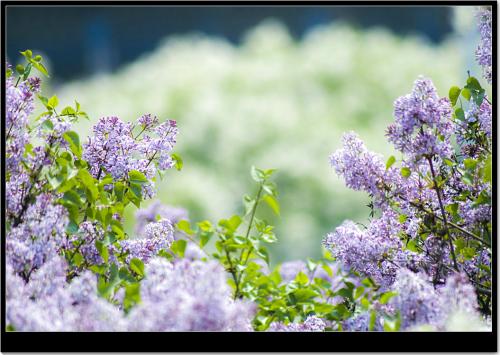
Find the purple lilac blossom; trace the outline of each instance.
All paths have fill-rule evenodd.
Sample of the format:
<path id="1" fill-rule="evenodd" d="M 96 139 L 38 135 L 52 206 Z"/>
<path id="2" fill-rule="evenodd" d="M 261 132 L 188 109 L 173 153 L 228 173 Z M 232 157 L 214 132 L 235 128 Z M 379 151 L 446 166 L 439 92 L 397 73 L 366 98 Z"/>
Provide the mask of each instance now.
<path id="1" fill-rule="evenodd" d="M 435 325 L 439 323 L 444 315 L 442 313 L 442 301 L 433 288 L 428 276 L 422 273 L 414 273 L 404 268 L 398 270 L 396 279 L 393 290 L 398 294 L 391 299 L 390 303 L 394 308 L 400 312 L 402 329 L 425 324 Z"/>
<path id="2" fill-rule="evenodd" d="M 479 108 L 479 113 L 478 118 L 480 125 L 481 129 L 486 133 L 487 137 L 491 139 L 492 137 L 492 107 L 490 103 L 485 99 L 484 99 Z"/>
<path id="3" fill-rule="evenodd" d="M 5 92 L 6 104 L 6 163 L 7 171 L 11 174 L 15 174 L 20 169 L 22 157 L 25 151 L 25 146 L 28 142 L 29 138 L 27 127 L 29 120 L 29 115 L 33 112 L 34 106 L 34 96 L 39 90 L 39 84 L 32 80 L 18 82 L 17 87 L 12 76 L 6 79 L 6 88 Z"/>
<path id="4" fill-rule="evenodd" d="M 476 50 L 476 60 L 479 65 L 483 68 L 483 76 L 491 85 L 492 79 L 492 12 L 490 8 L 483 8 L 476 12 L 476 16 L 478 23 L 478 28 L 480 33 L 481 41 Z"/>
<path id="5" fill-rule="evenodd" d="M 303 323 L 290 323 L 286 325 L 281 322 L 274 322 L 269 325 L 268 331 L 275 332 L 324 332 L 326 325 L 324 321 L 316 316 L 312 315 L 307 317 Z"/>
<path id="6" fill-rule="evenodd" d="M 103 117 L 93 128 L 93 134 L 84 145 L 83 158 L 90 164 L 90 170 L 94 177 L 102 177 L 108 172 L 115 180 L 126 179 L 130 171 L 136 170 L 144 174 L 149 181 L 142 185 L 142 195 L 147 198 L 153 197 L 155 193 L 154 178 L 158 170 L 162 171 L 173 167 L 173 161 L 169 155 L 176 141 L 176 136 L 178 132 L 176 121 L 170 120 L 155 126 L 159 120 L 148 115 L 144 115 L 137 120 L 141 131 L 134 136 L 133 130 L 135 126 L 130 123 L 125 123 L 117 117 Z"/>
<path id="7" fill-rule="evenodd" d="M 388 140 L 394 144 L 395 148 L 408 156 L 408 163 L 411 165 L 417 164 L 424 156 L 438 156 L 442 158 L 449 158 L 453 151 L 450 141 L 450 137 L 453 130 L 453 126 L 451 120 L 451 104 L 447 98 L 439 98 L 435 87 L 430 79 L 419 77 L 415 82 L 411 93 L 397 99 L 394 104 L 394 113 L 395 123 L 390 125 L 387 130 L 387 134 Z"/>
<path id="8" fill-rule="evenodd" d="M 89 221 L 84 221 L 79 226 L 78 232 L 70 236 L 69 240 L 71 243 L 68 250 L 76 252 L 77 247 L 79 253 L 80 253 L 88 265 L 98 265 L 103 263 L 104 261 L 96 247 L 95 243 L 97 240 L 101 241 L 104 236 L 104 231 L 93 223 Z M 110 249 L 107 251 L 111 251 L 111 247 Z"/>
<path id="9" fill-rule="evenodd" d="M 307 274 L 308 270 L 306 265 L 304 261 L 300 260 L 296 260 L 294 261 L 290 261 L 282 263 L 279 270 L 281 277 L 283 283 L 287 283 L 294 280 L 297 275 L 301 272 Z"/>
<path id="10" fill-rule="evenodd" d="M 54 260 L 46 263 L 33 274 L 33 280 L 24 286 L 20 285 L 21 280 L 11 273 L 8 277 L 8 288 L 15 288 L 21 292 L 13 297 L 7 297 L 6 317 L 7 325 L 17 331 L 120 331 L 126 329 L 126 321 L 119 309 L 104 299 L 97 296 L 96 285 L 96 276 L 88 271 L 72 280 L 71 284 L 65 283 L 64 272 L 67 266 L 64 260 L 56 258 Z"/>
<path id="11" fill-rule="evenodd" d="M 156 221 L 158 216 L 161 218 L 167 219 L 174 225 L 181 220 L 188 220 L 188 213 L 185 209 L 171 206 L 164 205 L 160 200 L 154 200 L 150 205 L 145 208 L 138 209 L 135 215 L 136 222 L 136 226 L 135 230 L 137 235 L 142 235 L 144 227 L 149 223 Z"/>
<path id="12" fill-rule="evenodd" d="M 412 265 L 417 268 L 421 261 L 419 256 L 409 251 L 403 251 L 402 247 L 402 243 L 398 235 L 402 230 L 402 226 L 399 222 L 395 213 L 391 210 L 385 210 L 380 219 L 374 219 L 366 230 L 361 230 L 353 221 L 346 221 L 333 232 L 327 235 L 323 241 L 323 245 L 331 252 L 333 257 L 340 261 L 347 268 L 360 272 L 365 275 L 370 277 L 381 286 L 385 288 L 389 287 L 394 281 L 398 268 L 405 266 Z"/>
<path id="13" fill-rule="evenodd" d="M 435 289 L 432 284 L 428 276 L 422 273 L 414 273 L 406 269 L 402 269 L 398 271 L 396 282 L 394 284 L 394 291 L 398 294 L 389 301 L 390 306 L 395 310 L 399 310 L 401 317 L 401 330 L 408 330 L 423 325 L 435 326 L 439 330 L 445 330 L 446 323 L 448 319 L 453 313 L 458 312 L 474 316 L 478 315 L 477 307 L 478 307 L 476 295 L 474 287 L 470 284 L 467 276 L 463 274 L 455 273 L 449 276 L 445 285 Z"/>
<path id="14" fill-rule="evenodd" d="M 173 228 L 169 220 L 165 219 L 161 219 L 160 221 L 147 224 L 144 229 L 143 237 L 124 240 L 120 242 L 123 252 L 128 253 L 127 259 L 128 263 L 132 258 L 139 258 L 146 264 L 149 260 L 149 259 L 157 255 L 160 250 L 168 249 L 171 245 L 173 241 Z"/>
<path id="15" fill-rule="evenodd" d="M 385 195 L 384 185 L 390 185 L 397 181 L 398 176 L 394 168 L 386 169 L 385 164 L 382 160 L 382 156 L 374 153 L 368 150 L 361 139 L 354 132 L 344 133 L 342 138 L 343 142 L 343 147 L 330 156 L 330 162 L 336 173 L 344 178 L 347 187 L 352 189 L 365 191 L 374 197 L 377 206 L 382 206 L 386 200 Z"/>
<path id="16" fill-rule="evenodd" d="M 29 278 L 30 273 L 35 269 L 39 268 L 44 262 L 54 257 L 59 250 L 66 245 L 65 231 L 68 220 L 68 214 L 66 210 L 62 205 L 53 205 L 53 197 L 48 194 L 40 194 L 36 199 L 35 203 L 27 208 L 21 223 L 12 229 L 7 233 L 6 244 L 6 251 L 10 258 L 13 268 L 19 273 L 23 273 L 24 277 Z"/>
<path id="17" fill-rule="evenodd" d="M 141 284 L 141 304 L 132 309 L 128 317 L 129 331 L 251 331 L 252 327 L 250 322 L 254 312 L 253 304 L 239 300 L 233 301 L 231 295 L 231 291 L 227 283 L 227 275 L 219 263 L 213 261 L 206 263 L 199 261 L 180 260 L 174 264 L 160 258 L 153 258 L 146 267 L 146 277 Z"/>
<path id="18" fill-rule="evenodd" d="M 342 322 L 342 329 L 345 331 L 350 331 L 365 332 L 370 331 L 370 322 L 371 316 L 370 312 L 362 312 Z M 377 315 L 375 321 L 374 326 L 372 330 L 375 331 L 383 331 L 383 326 L 381 322 L 380 316 Z"/>

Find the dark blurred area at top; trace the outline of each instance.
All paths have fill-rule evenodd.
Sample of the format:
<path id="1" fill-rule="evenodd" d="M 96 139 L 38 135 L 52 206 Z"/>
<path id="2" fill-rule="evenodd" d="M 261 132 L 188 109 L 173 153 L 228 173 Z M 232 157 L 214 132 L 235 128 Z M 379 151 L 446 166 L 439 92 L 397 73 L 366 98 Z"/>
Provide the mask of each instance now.
<path id="1" fill-rule="evenodd" d="M 280 6 L 253 7 L 243 6 L 221 7 L 170 6 L 138 7 L 111 7 L 13 6 L 9 5 L 6 10 L 6 41 L 8 58 L 14 62 L 17 60 L 19 51 L 27 49 L 40 50 L 49 57 L 54 68 L 52 72 L 58 79 L 67 80 L 102 71 L 112 71 L 125 63 L 131 62 L 142 54 L 155 49 L 161 39 L 169 35 L 199 32 L 222 37 L 236 44 L 240 42 L 247 31 L 265 19 L 274 18 L 284 23 L 295 38 L 299 39 L 309 30 L 315 26 L 341 20 L 360 28 L 379 26 L 387 28 L 398 34 L 418 34 L 435 43 L 440 42 L 452 29 L 451 21 L 452 7 L 356 7 L 316 6 L 306 7 Z"/>

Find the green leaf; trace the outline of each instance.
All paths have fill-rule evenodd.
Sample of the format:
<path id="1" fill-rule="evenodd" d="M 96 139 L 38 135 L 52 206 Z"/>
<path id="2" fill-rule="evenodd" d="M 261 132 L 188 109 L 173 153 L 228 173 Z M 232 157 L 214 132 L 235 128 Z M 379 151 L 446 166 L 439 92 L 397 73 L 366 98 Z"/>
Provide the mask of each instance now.
<path id="1" fill-rule="evenodd" d="M 57 96 L 54 95 L 48 100 L 47 107 L 52 108 L 52 109 L 56 108 L 59 102 Z"/>
<path id="2" fill-rule="evenodd" d="M 103 245 L 105 244 L 98 240 L 96 240 L 95 243 L 96 248 L 100 255 L 104 261 L 104 263 L 107 263 L 109 258 L 109 252 L 107 246 Z"/>
<path id="3" fill-rule="evenodd" d="M 93 201 L 97 200 L 99 193 L 95 183 L 95 181 L 93 177 L 89 172 L 87 169 L 80 169 L 78 172 L 78 177 L 83 184 L 89 191 Z"/>
<path id="4" fill-rule="evenodd" d="M 274 243 L 278 241 L 278 240 L 274 233 L 263 233 L 260 237 L 261 240 L 268 243 Z"/>
<path id="5" fill-rule="evenodd" d="M 171 156 L 175 163 L 175 168 L 179 171 L 181 171 L 183 166 L 183 161 L 181 157 L 177 154 L 176 153 L 172 153 Z"/>
<path id="6" fill-rule="evenodd" d="M 492 156 L 493 155 L 489 154 L 484 166 L 483 176 L 483 180 L 488 183 L 491 183 L 492 181 Z"/>
<path id="7" fill-rule="evenodd" d="M 462 108 L 457 108 L 455 111 L 455 115 L 459 120 L 463 121 L 465 120 L 465 116 L 464 111 Z"/>
<path id="8" fill-rule="evenodd" d="M 467 85 L 468 87 L 478 91 L 482 90 L 482 88 L 479 82 L 475 77 L 471 76 L 467 79 Z"/>
<path id="9" fill-rule="evenodd" d="M 63 116 L 76 115 L 76 112 L 72 107 L 68 106 L 61 111 L 60 115 Z"/>
<path id="10" fill-rule="evenodd" d="M 362 286 L 358 286 L 360 287 L 357 287 L 354 294 L 354 298 L 356 299 L 360 298 L 363 295 L 364 291 L 364 287 Z"/>
<path id="11" fill-rule="evenodd" d="M 171 249 L 173 253 L 182 258 L 184 255 L 187 244 L 186 240 L 181 239 L 177 239 L 179 240 L 174 241 L 170 249 Z"/>
<path id="12" fill-rule="evenodd" d="M 461 90 L 459 87 L 455 86 L 454 86 L 450 88 L 449 93 L 449 97 L 453 107 L 454 105 L 455 107 L 458 98 L 460 94 Z"/>
<path id="13" fill-rule="evenodd" d="M 78 158 L 81 158 L 82 150 L 80 143 L 79 137 L 77 133 L 73 131 L 68 131 L 63 134 L 63 138 L 69 143 L 70 149 Z"/>
<path id="14" fill-rule="evenodd" d="M 136 282 L 137 283 L 132 283 L 125 286 L 125 289 L 124 306 L 127 310 L 128 309 L 135 304 L 139 303 L 141 299 L 140 294 L 140 283 Z"/>
<path id="15" fill-rule="evenodd" d="M 372 331 L 375 329 L 376 319 L 376 315 L 377 317 L 376 311 L 372 310 L 370 314 L 370 317 L 369 330 Z"/>
<path id="16" fill-rule="evenodd" d="M 22 75 L 24 72 L 24 66 L 20 64 L 19 63 L 16 67 L 16 70 L 18 74 Z"/>
<path id="17" fill-rule="evenodd" d="M 47 70 L 44 66 L 44 65 L 39 62 L 35 61 L 34 61 L 30 63 L 39 71 L 47 77 L 50 77 Z"/>
<path id="18" fill-rule="evenodd" d="M 132 271 L 141 276 L 144 276 L 144 266 L 143 262 L 140 259 L 136 258 L 132 258 L 130 262 L 130 267 Z"/>
<path id="19" fill-rule="evenodd" d="M 206 245 L 210 240 L 213 235 L 213 232 L 208 232 L 204 231 L 206 232 L 202 232 L 200 236 L 200 246 L 202 247 Z"/>
<path id="20" fill-rule="evenodd" d="M 239 226 L 242 222 L 242 221 L 241 217 L 237 215 L 233 215 L 230 219 L 223 219 L 219 221 L 219 225 L 224 228 L 230 233 L 232 233 L 236 231 Z"/>
<path id="21" fill-rule="evenodd" d="M 83 256 L 79 253 L 75 253 L 73 256 L 72 261 L 73 259 L 73 264 L 78 267 L 82 264 L 84 260 Z"/>
<path id="22" fill-rule="evenodd" d="M 401 168 L 401 175 L 406 178 L 410 177 L 411 173 L 411 171 L 408 167 L 405 167 Z"/>
<path id="23" fill-rule="evenodd" d="M 141 172 L 136 170 L 130 170 L 128 174 L 130 183 L 138 185 L 142 185 L 147 183 L 149 182 L 145 175 Z"/>
<path id="24" fill-rule="evenodd" d="M 269 254 L 266 248 L 262 247 L 260 247 L 256 252 L 256 254 L 260 257 L 269 265 Z"/>
<path id="25" fill-rule="evenodd" d="M 476 167 L 478 162 L 477 161 L 477 160 L 470 158 L 466 158 L 468 159 L 464 159 L 464 165 L 467 170 L 475 170 Z"/>
<path id="26" fill-rule="evenodd" d="M 305 289 L 299 289 L 293 292 L 292 294 L 296 301 L 297 302 L 306 302 L 320 295 L 317 292 L 313 290 L 308 288 L 303 288 Z"/>
<path id="27" fill-rule="evenodd" d="M 197 224 L 200 229 L 201 230 L 207 232 L 212 231 L 212 225 L 209 220 L 205 220 L 203 221 L 197 223 Z"/>
<path id="28" fill-rule="evenodd" d="M 295 278 L 295 281 L 300 285 L 308 285 L 306 284 L 310 281 L 309 280 L 306 274 L 305 274 L 301 271 L 300 271 Z"/>
<path id="29" fill-rule="evenodd" d="M 76 192 L 72 190 L 65 192 L 62 198 L 62 201 L 67 204 L 73 205 L 78 207 L 82 205 L 82 200 L 79 194 Z"/>
<path id="30" fill-rule="evenodd" d="M 32 58 L 32 51 L 28 49 L 24 51 L 19 52 L 25 57 L 25 58 L 29 60 L 30 59 Z"/>
<path id="31" fill-rule="evenodd" d="M 32 66 L 33 65 L 29 64 L 25 67 L 23 78 L 23 80 L 26 80 L 28 77 L 30 73 Z"/>
<path id="32" fill-rule="evenodd" d="M 135 184 L 131 183 L 128 190 L 127 195 L 128 198 L 138 207 L 140 207 L 140 203 L 142 198 L 142 189 L 140 185 Z"/>
<path id="33" fill-rule="evenodd" d="M 386 170 L 387 170 L 396 162 L 396 158 L 394 156 L 390 156 L 387 161 L 386 164 Z"/>
<path id="34" fill-rule="evenodd" d="M 280 206 L 276 199 L 272 196 L 270 195 L 266 195 L 263 197 L 263 201 L 267 203 L 268 206 L 271 207 L 271 208 L 275 214 L 279 216 L 280 214 Z"/>
<path id="35" fill-rule="evenodd" d="M 469 89 L 467 88 L 463 88 L 461 92 L 461 95 L 468 101 L 469 101 L 471 97 L 471 93 Z"/>
<path id="36" fill-rule="evenodd" d="M 390 291 L 382 294 L 380 298 L 380 303 L 382 304 L 386 304 L 390 299 L 398 294 L 397 292 Z"/>
<path id="37" fill-rule="evenodd" d="M 175 226 L 177 229 L 191 236 L 192 234 L 193 236 L 196 232 L 195 231 L 191 229 L 190 222 L 186 220 L 180 220 Z"/>

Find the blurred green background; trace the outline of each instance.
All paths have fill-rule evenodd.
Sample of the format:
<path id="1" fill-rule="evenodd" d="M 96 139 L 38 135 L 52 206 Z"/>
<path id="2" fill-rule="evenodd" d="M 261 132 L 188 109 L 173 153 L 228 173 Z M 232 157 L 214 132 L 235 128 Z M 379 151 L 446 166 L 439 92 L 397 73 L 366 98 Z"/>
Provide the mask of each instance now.
<path id="1" fill-rule="evenodd" d="M 467 76 L 467 69 L 480 78 L 480 71 L 474 63 L 474 51 L 478 38 L 471 7 L 449 8 L 451 29 L 437 43 L 420 34 L 417 27 L 410 33 L 396 33 L 381 24 L 364 28 L 338 18 L 331 22 L 310 27 L 298 38 L 284 22 L 272 18 L 264 19 L 247 30 L 236 43 L 218 35 L 189 32 L 167 36 L 152 50 L 142 53 L 139 57 L 112 70 L 83 76 L 76 80 L 64 80 L 57 77 L 46 85 L 48 92 L 58 94 L 61 105 L 72 104 L 76 98 L 92 119 L 78 124 L 77 131 L 83 137 L 90 132 L 91 125 L 101 116 L 115 115 L 125 120 L 134 120 L 145 112 L 155 114 L 162 120 L 177 119 L 180 132 L 175 150 L 185 160 L 182 172 L 170 170 L 158 185 L 158 198 L 166 204 L 186 208 L 192 221 L 207 219 L 214 221 L 242 211 L 243 193 L 255 194 L 255 186 L 249 175 L 251 165 L 263 168 L 276 168 L 281 217 L 276 217 L 264 206 L 259 212 L 275 225 L 279 241 L 272 249 L 271 261 L 276 262 L 321 255 L 321 239 L 345 219 L 365 222 L 369 215 L 367 194 L 348 190 L 329 165 L 328 156 L 339 147 L 342 133 L 351 130 L 358 132 L 369 148 L 384 155 L 400 157 L 384 139 L 385 128 L 392 120 L 392 103 L 397 97 L 410 92 L 414 80 L 420 75 L 431 77 L 443 97 L 447 95 L 449 87 L 461 84 Z M 127 210 L 126 228 L 133 234 L 135 210 Z"/>

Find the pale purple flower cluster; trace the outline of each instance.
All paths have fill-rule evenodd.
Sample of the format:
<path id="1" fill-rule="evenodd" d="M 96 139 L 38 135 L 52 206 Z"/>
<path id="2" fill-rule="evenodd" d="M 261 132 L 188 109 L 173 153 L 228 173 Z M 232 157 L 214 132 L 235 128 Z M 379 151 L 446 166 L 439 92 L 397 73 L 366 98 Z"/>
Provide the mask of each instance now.
<path id="1" fill-rule="evenodd" d="M 416 164 L 424 157 L 428 157 L 437 156 L 442 158 L 446 158 L 450 157 L 453 151 L 450 141 L 450 137 L 453 132 L 453 126 L 451 120 L 451 104 L 447 98 L 439 98 L 435 87 L 431 80 L 420 77 L 415 82 L 413 88 L 412 93 L 401 97 L 396 100 L 394 104 L 394 113 L 395 123 L 390 125 L 387 130 L 387 134 L 388 140 L 394 144 L 395 148 L 408 156 L 409 164 Z"/>
<path id="2" fill-rule="evenodd" d="M 366 230 L 361 230 L 353 221 L 346 221 L 333 232 L 327 235 L 323 241 L 323 245 L 331 252 L 333 257 L 340 261 L 344 266 L 370 277 L 377 283 L 385 288 L 391 286 L 394 281 L 397 270 L 401 267 L 407 267 L 418 268 L 423 261 L 421 257 L 414 253 L 404 250 L 399 235 L 402 231 L 402 225 L 398 222 L 396 214 L 391 210 L 385 210 L 380 219 L 374 219 Z"/>
<path id="3" fill-rule="evenodd" d="M 25 284 L 23 280 L 17 276 L 9 266 L 6 271 L 7 280 L 6 309 L 6 319 L 7 325 L 17 331 L 124 331 L 126 323 L 121 311 L 103 298 L 98 297 L 96 289 L 96 277 L 89 270 L 75 278 L 68 284 L 65 279 L 66 262 L 61 258 L 57 256 L 44 264 L 39 270 L 34 272 L 29 283 Z"/>
<path id="4" fill-rule="evenodd" d="M 290 323 L 286 325 L 281 322 L 274 322 L 269 325 L 268 331 L 275 332 L 321 332 L 325 331 L 326 323 L 321 319 L 314 315 L 312 315 L 307 317 L 303 323 Z"/>
<path id="5" fill-rule="evenodd" d="M 382 161 L 381 156 L 367 150 L 362 140 L 354 132 L 344 133 L 342 139 L 343 143 L 343 147 L 330 156 L 330 162 L 337 174 L 342 176 L 345 180 L 346 186 L 355 190 L 363 190 L 380 199 L 384 197 L 382 186 L 387 177 L 385 169 L 385 165 Z"/>
<path id="6" fill-rule="evenodd" d="M 89 163 L 91 172 L 95 178 L 100 178 L 109 172 L 115 180 L 127 179 L 129 171 L 137 170 L 144 174 L 149 181 L 141 187 L 143 196 L 151 198 L 154 194 L 154 186 L 151 180 L 155 177 L 157 170 L 162 171 L 173 167 L 173 161 L 169 155 L 176 141 L 177 129 L 176 122 L 172 120 L 159 124 L 157 118 L 150 115 L 144 115 L 139 118 L 138 122 L 140 131 L 134 136 L 133 131 L 135 127 L 133 124 L 124 122 L 117 117 L 103 117 L 93 128 L 93 134 L 84 145 L 83 158 Z"/>
<path id="7" fill-rule="evenodd" d="M 135 230 L 137 235 L 142 235 L 144 228 L 148 223 L 157 221 L 157 217 L 169 220 L 173 226 L 181 220 L 188 220 L 188 213 L 185 209 L 171 206 L 164 205 L 160 200 L 154 200 L 150 205 L 145 208 L 138 209 L 135 215 L 136 225 Z"/>
<path id="8" fill-rule="evenodd" d="M 16 87 L 14 76 L 6 79 L 5 97 L 6 101 L 6 127 L 6 131 L 5 135 L 6 139 L 6 163 L 7 171 L 11 174 L 18 172 L 23 155 L 25 151 L 25 146 L 28 142 L 29 138 L 27 127 L 29 120 L 29 115 L 33 112 L 34 106 L 34 99 L 35 95 L 39 90 L 39 84 L 32 80 L 19 82 Z"/>
<path id="9" fill-rule="evenodd" d="M 123 252 L 127 253 L 127 261 L 129 261 L 133 258 L 139 258 L 146 264 L 149 260 L 149 259 L 157 255 L 160 250 L 164 250 L 169 248 L 174 240 L 173 235 L 173 228 L 169 220 L 165 219 L 162 219 L 157 222 L 152 222 L 146 225 L 142 237 L 124 240 L 120 242 L 121 247 Z"/>
<path id="10" fill-rule="evenodd" d="M 96 247 L 95 241 L 102 241 L 104 235 L 104 231 L 93 223 L 89 221 L 84 221 L 79 226 L 78 232 L 70 236 L 69 239 L 71 243 L 67 249 L 71 253 L 75 253 L 78 251 L 82 256 L 86 264 L 91 265 L 98 265 L 103 263 L 104 261 Z M 110 247 L 108 251 L 112 251 Z"/>
<path id="11" fill-rule="evenodd" d="M 146 277 L 141 283 L 141 294 L 142 302 L 132 309 L 128 317 L 129 331 L 251 331 L 252 327 L 250 322 L 254 311 L 253 304 L 241 301 L 232 301 L 231 290 L 227 282 L 227 276 L 221 265 L 213 261 L 208 262 L 181 260 L 172 264 L 161 258 L 153 258 L 146 268 Z"/>
<path id="12" fill-rule="evenodd" d="M 183 260 L 172 264 L 161 258 L 152 259 L 146 268 L 146 277 L 141 283 L 141 303 L 132 308 L 131 312 L 127 315 L 118 307 L 97 295 L 97 277 L 89 271 L 84 272 L 67 283 L 65 277 L 68 266 L 63 258 L 56 256 L 32 273 L 31 280 L 27 284 L 18 276 L 9 263 L 7 265 L 6 319 L 8 327 L 17 331 L 193 331 L 251 331 L 251 319 L 255 310 L 253 304 L 242 301 L 232 301 L 231 291 L 226 281 L 227 275 L 218 263 Z M 309 326 L 314 327 L 313 321 Z"/>
<path id="13" fill-rule="evenodd" d="M 476 156 L 479 151 L 475 148 L 478 143 L 473 135 L 471 138 L 471 133 L 467 132 L 470 130 L 467 123 L 471 123 L 478 122 L 479 131 L 484 133 L 490 140 L 492 137 L 492 107 L 485 97 L 480 106 L 477 106 L 475 102 L 471 100 L 468 108 L 465 112 L 465 123 L 457 122 L 455 130 L 455 133 L 457 137 L 457 141 L 460 146 L 462 153 L 471 156 Z"/>
<path id="14" fill-rule="evenodd" d="M 487 100 L 483 100 L 479 108 L 478 120 L 480 124 L 481 129 L 485 132 L 488 137 L 488 138 L 492 138 L 492 108 L 491 104 L 489 104 Z"/>
<path id="15" fill-rule="evenodd" d="M 134 139 L 132 133 L 132 124 L 123 122 L 117 117 L 102 117 L 93 128 L 93 136 L 88 138 L 88 142 L 84 146 L 83 158 L 89 163 L 90 170 L 94 177 L 104 176 L 104 173 L 109 173 L 116 179 L 126 178 L 131 164 L 136 161 L 131 157 L 137 148 L 137 144 Z"/>
<path id="16" fill-rule="evenodd" d="M 40 194 L 36 199 L 35 203 L 28 207 L 22 219 L 21 223 L 14 227 L 7 233 L 6 244 L 6 252 L 9 257 L 9 261 L 16 272 L 21 274 L 28 280 L 32 271 L 42 266 L 44 262 L 54 257 L 61 247 L 65 246 L 66 242 L 65 235 L 65 231 L 68 220 L 67 211 L 63 206 L 55 205 L 53 197 L 48 194 Z"/>
<path id="17" fill-rule="evenodd" d="M 287 283 L 294 280 L 299 273 L 299 272 L 303 272 L 304 274 L 308 274 L 308 270 L 305 262 L 301 260 L 296 260 L 292 261 L 288 261 L 281 264 L 279 270 L 281 277 L 283 283 Z"/>
<path id="18" fill-rule="evenodd" d="M 365 311 L 354 316 L 342 322 L 342 328 L 344 331 L 348 331 L 365 332 L 370 331 L 370 324 L 371 316 L 370 312 Z M 379 315 L 377 315 L 375 321 L 374 326 L 372 330 L 375 331 L 383 331 L 383 326 Z"/>
<path id="19" fill-rule="evenodd" d="M 483 75 L 486 80 L 491 84 L 492 80 L 492 12 L 491 8 L 481 8 L 476 14 L 478 22 L 478 27 L 480 34 L 481 38 L 481 42 L 478 46 L 476 50 L 476 59 L 478 63 L 483 69 Z"/>
<path id="20" fill-rule="evenodd" d="M 401 329 L 409 329 L 421 325 L 432 325 L 442 330 L 449 316 L 454 312 L 461 312 L 473 315 L 477 315 L 477 301 L 474 288 L 469 282 L 467 277 L 462 274 L 454 274 L 449 277 L 445 285 L 438 289 L 433 288 L 430 278 L 422 273 L 414 273 L 406 269 L 399 269 L 394 286 L 394 290 L 398 294 L 390 299 L 390 304 L 395 310 L 399 311 L 401 318 Z"/>
<path id="21" fill-rule="evenodd" d="M 6 213 L 9 220 L 19 215 L 23 207 L 24 200 L 27 194 L 30 189 L 32 184 L 30 178 L 26 172 L 19 172 L 15 176 L 11 176 L 11 177 L 6 183 L 6 202 L 7 206 Z"/>

